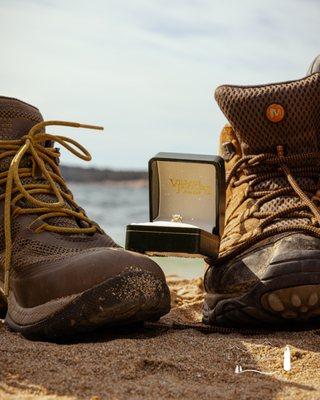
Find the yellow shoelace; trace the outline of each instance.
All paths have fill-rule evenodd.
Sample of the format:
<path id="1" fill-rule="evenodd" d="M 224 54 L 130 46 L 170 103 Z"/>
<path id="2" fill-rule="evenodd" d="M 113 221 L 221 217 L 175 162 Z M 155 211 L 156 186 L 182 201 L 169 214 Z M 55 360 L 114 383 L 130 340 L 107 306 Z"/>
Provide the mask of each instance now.
<path id="1" fill-rule="evenodd" d="M 291 170 L 293 169 L 298 177 L 319 177 L 319 152 L 285 156 L 283 146 L 277 146 L 277 154 L 262 154 L 245 156 L 238 160 L 231 170 L 227 179 L 227 185 L 239 186 L 244 183 L 248 183 L 251 190 L 247 191 L 247 197 L 256 199 L 256 203 L 246 213 L 246 219 L 250 216 L 261 219 L 260 225 L 253 232 L 250 238 L 236 246 L 231 251 L 227 248 L 219 257 L 218 262 L 222 263 L 238 255 L 260 241 L 268 237 L 282 233 L 299 231 L 320 238 L 320 204 L 319 181 L 313 184 L 303 185 L 299 185 Z M 262 205 L 271 200 L 286 195 L 295 196 L 300 199 L 301 204 L 295 205 L 289 205 L 279 211 L 263 213 L 259 211 Z M 252 189 L 260 182 L 282 176 L 285 177 L 289 185 L 277 189 L 271 190 L 267 189 L 258 191 Z M 285 226 L 272 226 L 272 224 L 282 218 L 306 218 L 310 220 L 309 224 L 296 223 Z M 247 170 L 244 177 L 237 179 L 239 172 Z M 306 192 L 315 193 L 310 199 Z"/>
<path id="2" fill-rule="evenodd" d="M 85 148 L 73 139 L 62 136 L 44 133 L 44 127 L 49 126 L 64 126 L 100 130 L 104 127 L 61 121 L 44 121 L 33 126 L 28 134 L 17 140 L 0 140 L 0 151 L 0 161 L 8 157 L 13 157 L 8 171 L 0 173 L 0 184 L 6 184 L 5 194 L 0 195 L 0 201 L 4 199 L 4 218 L 5 240 L 4 265 L 4 294 L 8 297 L 12 249 L 12 236 L 11 228 L 12 220 L 15 216 L 23 214 L 40 214 L 31 225 L 35 232 L 49 231 L 53 232 L 74 234 L 81 233 L 89 234 L 98 231 L 102 231 L 100 227 L 88 218 L 75 202 L 62 177 L 56 160 L 60 157 L 59 151 L 50 147 L 45 147 L 45 142 L 49 141 L 58 143 L 64 147 L 76 156 L 86 161 L 91 161 L 91 155 Z M 46 220 L 55 217 L 73 217 L 84 224 L 84 227 L 64 227 L 47 224 Z M 34 196 L 39 194 L 54 195 L 57 201 L 52 203 L 39 200 Z M 30 177 L 43 179 L 46 183 L 35 183 L 23 184 L 21 179 Z M 32 167 L 26 168 L 21 166 L 21 160 L 27 156 L 32 159 Z M 21 208 L 16 204 L 23 198 L 35 207 L 27 207 Z"/>

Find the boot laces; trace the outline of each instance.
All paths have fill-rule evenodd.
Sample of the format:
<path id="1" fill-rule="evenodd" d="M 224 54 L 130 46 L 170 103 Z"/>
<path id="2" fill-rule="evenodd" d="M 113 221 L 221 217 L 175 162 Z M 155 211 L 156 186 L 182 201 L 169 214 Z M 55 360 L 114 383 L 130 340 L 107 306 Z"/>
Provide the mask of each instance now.
<path id="1" fill-rule="evenodd" d="M 283 146 L 277 146 L 277 153 L 265 153 L 257 155 L 251 155 L 245 156 L 238 160 L 231 170 L 227 178 L 227 185 L 235 186 L 239 186 L 244 183 L 248 183 L 248 189 L 246 193 L 246 198 L 251 198 L 255 200 L 254 204 L 251 208 L 248 215 L 260 220 L 259 226 L 252 232 L 252 236 L 246 241 L 235 247 L 233 251 L 219 256 L 219 261 L 224 261 L 235 255 L 240 253 L 261 240 L 276 234 L 291 231 L 298 231 L 310 234 L 320 238 L 320 215 L 319 206 L 320 198 L 318 177 L 320 170 L 319 158 L 320 154 L 319 152 L 297 154 L 285 156 Z M 300 200 L 299 204 L 290 205 L 276 212 L 261 212 L 260 209 L 266 203 L 281 196 L 285 196 L 298 197 Z M 277 189 L 255 190 L 257 184 L 267 180 L 285 177 L 288 184 Z M 288 219 L 297 220 L 283 226 L 275 226 L 275 223 L 282 219 Z M 307 183 L 299 184 L 295 176 L 305 178 Z M 302 219 L 309 221 L 305 223 L 298 222 Z"/>
<path id="2" fill-rule="evenodd" d="M 87 217 L 84 211 L 77 205 L 62 176 L 57 162 L 61 153 L 55 148 L 45 147 L 46 142 L 57 142 L 76 156 L 86 161 L 91 161 L 91 155 L 81 144 L 68 137 L 44 133 L 44 127 L 49 126 L 65 126 L 69 127 L 102 130 L 102 127 L 63 121 L 45 121 L 34 125 L 26 135 L 17 140 L 0 140 L 0 160 L 9 157 L 13 157 L 8 170 L 0 174 L 0 185 L 5 184 L 5 192 L 0 195 L 0 201 L 4 199 L 4 230 L 5 236 L 4 269 L 5 276 L 4 283 L 4 293 L 7 297 L 9 290 L 9 284 L 12 250 L 12 219 L 19 215 L 34 214 L 39 215 L 29 226 L 37 233 L 46 231 L 69 234 L 92 234 L 98 231 L 102 232 L 101 228 Z M 73 227 L 59 226 L 48 223 L 48 220 L 56 217 L 69 217 L 77 220 L 78 226 Z M 48 202 L 40 200 L 39 195 L 46 195 L 53 196 L 58 201 Z M 27 157 L 30 158 L 32 166 L 25 167 L 21 165 L 21 161 Z M 24 178 L 32 178 L 32 183 L 23 183 Z M 22 199 L 26 200 L 28 205 L 20 206 Z"/>

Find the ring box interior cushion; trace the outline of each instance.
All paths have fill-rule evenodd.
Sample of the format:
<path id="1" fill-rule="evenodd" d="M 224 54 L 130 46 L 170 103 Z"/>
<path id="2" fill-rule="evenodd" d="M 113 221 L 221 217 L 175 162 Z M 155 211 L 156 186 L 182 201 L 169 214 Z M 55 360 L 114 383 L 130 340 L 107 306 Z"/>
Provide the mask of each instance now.
<path id="1" fill-rule="evenodd" d="M 217 256 L 223 223 L 225 202 L 225 182 L 224 163 L 222 158 L 217 156 L 174 153 L 159 153 L 149 161 L 149 200 L 150 222 L 142 223 L 133 223 L 127 226 L 126 237 L 126 249 L 150 255 L 196 257 Z"/>

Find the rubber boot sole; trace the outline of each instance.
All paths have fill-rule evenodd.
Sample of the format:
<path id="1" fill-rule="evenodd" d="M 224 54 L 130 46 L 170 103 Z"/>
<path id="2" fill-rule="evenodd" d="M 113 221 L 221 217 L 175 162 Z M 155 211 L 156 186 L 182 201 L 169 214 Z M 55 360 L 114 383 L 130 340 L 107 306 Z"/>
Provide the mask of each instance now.
<path id="1" fill-rule="evenodd" d="M 249 292 L 238 296 L 226 296 L 222 294 L 206 294 L 203 312 L 203 323 L 229 327 L 247 327 L 279 329 L 301 329 L 320 325 L 320 272 L 319 263 L 314 259 L 309 260 L 298 260 L 293 262 L 273 264 L 261 281 L 256 284 Z"/>
<path id="2" fill-rule="evenodd" d="M 114 327 L 146 321 L 155 321 L 170 311 L 170 293 L 167 284 L 148 273 L 143 272 L 139 273 L 135 272 L 120 275 L 110 279 L 78 295 L 61 309 L 38 322 L 30 324 L 19 324 L 10 317 L 10 303 L 5 322 L 9 329 L 20 333 L 29 338 L 46 339 L 65 338 L 93 330 L 101 326 Z"/>

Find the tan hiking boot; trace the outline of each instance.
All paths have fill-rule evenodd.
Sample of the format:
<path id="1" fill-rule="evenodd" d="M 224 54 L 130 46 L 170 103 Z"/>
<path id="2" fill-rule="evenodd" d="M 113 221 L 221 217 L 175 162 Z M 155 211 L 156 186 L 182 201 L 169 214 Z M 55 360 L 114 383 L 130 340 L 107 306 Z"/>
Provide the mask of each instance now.
<path id="1" fill-rule="evenodd" d="M 231 326 L 304 326 L 308 323 L 320 321 L 320 180 L 320 73 L 315 73 L 304 79 L 290 82 L 250 87 L 222 86 L 216 90 L 216 100 L 231 124 L 223 129 L 221 136 L 221 153 L 225 160 L 227 174 L 226 223 L 218 260 L 211 262 L 205 277 L 207 293 L 204 308 L 204 323 Z"/>
<path id="2" fill-rule="evenodd" d="M 63 125 L 99 129 L 95 127 L 57 121 L 45 122 L 37 109 L 16 99 L 0 97 L 0 254 L 2 267 L 0 274 L 0 284 L 4 311 L 4 298 L 7 302 L 6 324 L 12 329 L 26 335 L 54 337 L 92 329 L 101 325 L 114 325 L 156 319 L 169 311 L 170 297 L 163 272 L 157 264 L 147 257 L 122 249 L 93 222 L 75 202 L 62 177 L 58 166 L 60 153 L 53 145 L 57 142 L 82 159 L 89 160 L 90 154 L 72 139 L 45 133 L 45 125 Z"/>

